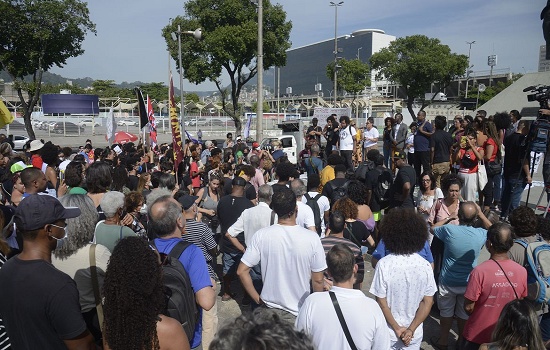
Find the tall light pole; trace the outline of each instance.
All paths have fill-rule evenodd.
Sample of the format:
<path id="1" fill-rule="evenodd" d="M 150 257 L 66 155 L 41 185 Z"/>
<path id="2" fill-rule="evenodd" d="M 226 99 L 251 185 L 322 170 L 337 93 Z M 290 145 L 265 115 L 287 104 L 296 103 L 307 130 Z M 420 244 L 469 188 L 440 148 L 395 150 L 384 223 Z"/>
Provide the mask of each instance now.
<path id="1" fill-rule="evenodd" d="M 256 120 L 256 139 L 258 142 L 261 141 L 262 133 L 263 109 L 263 42 L 263 0 L 256 0 L 258 8 L 258 28 L 257 59 L 257 97 Z"/>
<path id="2" fill-rule="evenodd" d="M 335 26 L 334 47 L 334 100 L 334 106 L 336 106 L 337 98 L 337 72 L 338 64 L 337 66 L 338 56 L 338 49 L 337 28 L 337 19 L 338 7 L 342 6 L 344 2 L 345 1 L 341 1 L 337 3 L 331 1 L 329 6 L 333 6 L 335 9 Z"/>
<path id="3" fill-rule="evenodd" d="M 474 41 L 469 42 L 465 42 L 469 45 L 468 58 L 468 65 L 466 73 L 466 83 L 465 98 L 469 97 L 468 96 L 468 89 L 470 70 L 470 61 L 471 49 L 472 45 L 476 43 L 475 39 Z"/>
<path id="4" fill-rule="evenodd" d="M 180 114 L 182 133 L 184 139 L 186 138 L 185 133 L 184 110 L 184 103 L 183 80 L 182 54 L 181 45 L 181 35 L 188 35 L 193 36 L 196 40 L 200 40 L 202 37 L 202 32 L 200 27 L 194 31 L 182 31 L 180 26 L 178 23 L 178 28 L 177 32 L 172 32 L 171 36 L 174 41 L 178 39 L 178 60 L 179 64 L 180 86 Z"/>
<path id="5" fill-rule="evenodd" d="M 359 55 L 360 51 L 362 48 L 363 47 L 359 47 L 357 50 L 357 59 L 360 60 L 360 56 Z"/>

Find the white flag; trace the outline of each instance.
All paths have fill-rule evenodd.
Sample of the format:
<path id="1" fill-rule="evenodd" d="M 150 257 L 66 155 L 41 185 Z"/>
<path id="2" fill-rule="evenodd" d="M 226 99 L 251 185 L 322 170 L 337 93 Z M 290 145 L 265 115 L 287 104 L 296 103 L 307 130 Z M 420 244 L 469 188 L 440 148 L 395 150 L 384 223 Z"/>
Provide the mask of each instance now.
<path id="1" fill-rule="evenodd" d="M 114 112 L 112 107 L 111 107 L 107 117 L 106 124 L 106 138 L 108 141 L 109 145 L 112 145 L 115 136 L 116 126 L 117 126 L 114 119 Z"/>

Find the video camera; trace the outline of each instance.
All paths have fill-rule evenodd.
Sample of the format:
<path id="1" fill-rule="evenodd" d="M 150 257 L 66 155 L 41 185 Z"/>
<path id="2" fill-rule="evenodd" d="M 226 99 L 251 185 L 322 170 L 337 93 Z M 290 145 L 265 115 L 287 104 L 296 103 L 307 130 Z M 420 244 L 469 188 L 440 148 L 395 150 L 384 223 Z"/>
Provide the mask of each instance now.
<path id="1" fill-rule="evenodd" d="M 530 86 L 524 89 L 523 88 L 523 92 L 529 92 L 532 94 L 527 95 L 527 99 L 529 102 L 538 101 L 541 109 L 550 109 L 548 101 L 550 98 L 550 86 L 540 85 L 535 86 Z"/>

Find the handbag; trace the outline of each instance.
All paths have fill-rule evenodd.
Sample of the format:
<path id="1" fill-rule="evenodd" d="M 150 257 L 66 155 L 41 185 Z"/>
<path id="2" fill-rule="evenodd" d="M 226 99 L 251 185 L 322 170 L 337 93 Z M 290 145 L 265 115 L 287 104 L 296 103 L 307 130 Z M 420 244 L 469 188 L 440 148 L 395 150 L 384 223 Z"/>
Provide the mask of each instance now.
<path id="1" fill-rule="evenodd" d="M 494 160 L 496 161 L 486 162 L 485 165 L 487 175 L 492 177 L 501 173 L 502 169 L 502 164 L 498 161 Z"/>
<path id="2" fill-rule="evenodd" d="M 487 174 L 486 169 L 482 160 L 481 159 L 478 163 L 478 173 L 477 171 L 478 176 L 477 178 L 478 186 L 479 190 L 483 190 L 487 184 L 488 182 L 488 178 Z"/>
<path id="3" fill-rule="evenodd" d="M 349 345 L 352 350 L 357 350 L 357 348 L 350 333 L 342 312 L 337 299 L 335 293 L 329 290 L 329 294 L 340 323 Z"/>

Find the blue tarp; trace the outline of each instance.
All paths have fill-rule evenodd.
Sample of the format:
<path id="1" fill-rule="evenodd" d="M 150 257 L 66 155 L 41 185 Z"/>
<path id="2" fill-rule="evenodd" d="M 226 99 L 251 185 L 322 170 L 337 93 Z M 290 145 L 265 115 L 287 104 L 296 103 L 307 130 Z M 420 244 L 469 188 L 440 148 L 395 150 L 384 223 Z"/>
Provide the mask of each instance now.
<path id="1" fill-rule="evenodd" d="M 97 95 L 71 94 L 42 94 L 42 103 L 43 113 L 48 114 L 58 113 L 73 114 L 99 115 L 99 99 Z"/>

